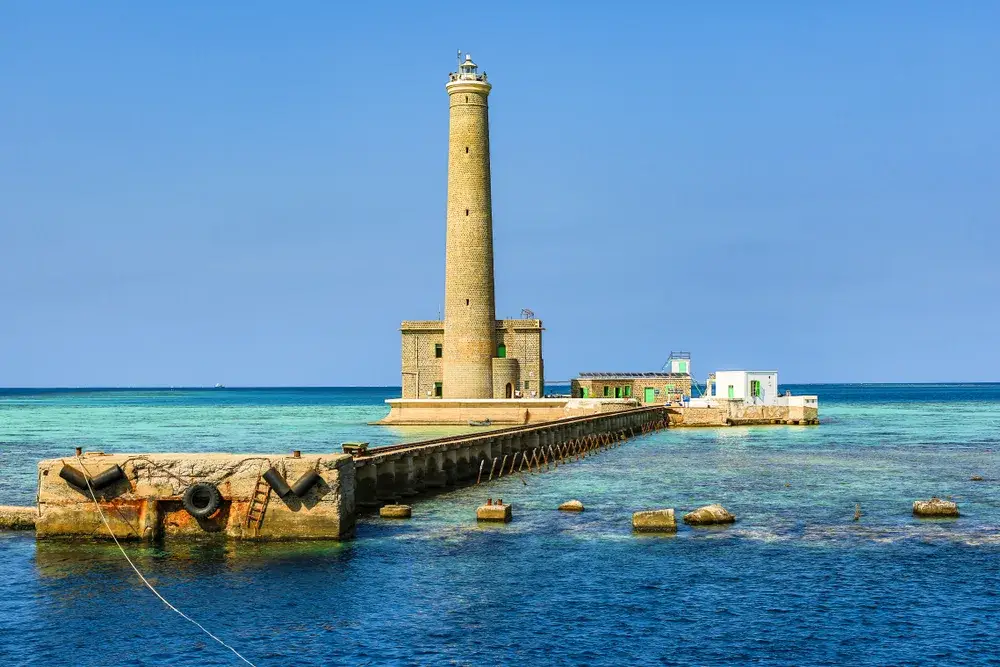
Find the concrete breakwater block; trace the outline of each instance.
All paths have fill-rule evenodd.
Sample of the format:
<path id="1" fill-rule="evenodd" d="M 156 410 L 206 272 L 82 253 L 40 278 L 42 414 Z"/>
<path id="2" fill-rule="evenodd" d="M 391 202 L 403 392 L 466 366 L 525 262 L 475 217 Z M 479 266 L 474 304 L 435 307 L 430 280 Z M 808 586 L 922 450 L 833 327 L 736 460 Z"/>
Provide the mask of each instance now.
<path id="1" fill-rule="evenodd" d="M 393 504 L 381 507 L 379 513 L 382 518 L 411 518 L 412 514 L 412 507 L 408 505 Z"/>
<path id="2" fill-rule="evenodd" d="M 672 508 L 657 510 L 633 512 L 632 523 L 635 532 L 646 533 L 672 533 L 677 531 L 677 526 L 674 509 Z"/>
<path id="3" fill-rule="evenodd" d="M 924 501 L 914 501 L 913 506 L 913 514 L 922 517 L 956 517 L 960 516 L 958 507 L 955 502 L 945 501 L 933 496 L 930 500 Z"/>
<path id="4" fill-rule="evenodd" d="M 486 504 L 477 508 L 476 515 L 478 521 L 491 522 L 500 522 L 504 523 L 512 521 L 512 505 L 492 504 Z"/>
<path id="5" fill-rule="evenodd" d="M 684 523 L 697 526 L 706 525 L 710 525 L 727 524 L 735 522 L 736 517 L 719 504 L 713 504 L 704 506 L 685 514 L 683 518 Z"/>
<path id="6" fill-rule="evenodd" d="M 584 511 L 584 506 L 582 502 L 575 499 L 565 502 L 558 506 L 558 510 L 562 511 L 571 512 L 580 512 Z"/>
<path id="7" fill-rule="evenodd" d="M 0 506 L 0 530 L 34 530 L 37 513 L 36 508 L 32 507 L 8 506 Z"/>

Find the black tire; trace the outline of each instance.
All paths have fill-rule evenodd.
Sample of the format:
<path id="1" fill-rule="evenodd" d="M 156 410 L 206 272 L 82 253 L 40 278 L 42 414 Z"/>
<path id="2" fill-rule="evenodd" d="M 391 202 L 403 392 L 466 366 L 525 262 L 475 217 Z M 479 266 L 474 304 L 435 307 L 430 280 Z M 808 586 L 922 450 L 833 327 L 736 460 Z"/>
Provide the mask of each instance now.
<path id="1" fill-rule="evenodd" d="M 182 505 L 187 512 L 197 519 L 204 519 L 210 517 L 220 508 L 222 499 L 221 494 L 214 484 L 201 482 L 194 484 L 185 491 L 182 500 Z"/>

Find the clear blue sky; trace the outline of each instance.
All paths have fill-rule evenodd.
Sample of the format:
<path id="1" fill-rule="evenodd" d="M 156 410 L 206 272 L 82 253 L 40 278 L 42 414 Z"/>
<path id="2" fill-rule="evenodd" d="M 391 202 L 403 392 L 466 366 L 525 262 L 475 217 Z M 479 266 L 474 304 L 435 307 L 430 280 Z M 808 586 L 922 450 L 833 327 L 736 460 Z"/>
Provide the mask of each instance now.
<path id="1" fill-rule="evenodd" d="M 490 100 L 498 316 L 513 316 L 527 306 L 545 321 L 546 376 L 560 380 L 585 370 L 657 370 L 671 349 L 691 350 L 698 377 L 718 368 L 777 367 L 784 381 L 1000 381 L 1000 39 L 1000 2 L 565 3 L 399 3 L 5 2 L 0 11 L 0 386 L 189 385 L 352 385 L 399 384 L 399 321 L 436 317 L 443 296 L 447 113 L 444 84 L 458 48 L 471 52 L 495 86 Z"/>

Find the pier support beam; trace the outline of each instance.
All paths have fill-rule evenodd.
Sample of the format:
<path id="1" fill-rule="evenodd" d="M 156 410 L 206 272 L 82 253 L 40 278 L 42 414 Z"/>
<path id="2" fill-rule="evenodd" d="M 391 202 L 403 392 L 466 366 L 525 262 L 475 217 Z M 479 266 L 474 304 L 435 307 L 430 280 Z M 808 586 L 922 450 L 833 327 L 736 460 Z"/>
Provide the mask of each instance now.
<path id="1" fill-rule="evenodd" d="M 376 500 L 390 502 L 396 500 L 395 477 L 395 462 L 391 460 L 385 460 L 377 464 L 376 491 Z"/>

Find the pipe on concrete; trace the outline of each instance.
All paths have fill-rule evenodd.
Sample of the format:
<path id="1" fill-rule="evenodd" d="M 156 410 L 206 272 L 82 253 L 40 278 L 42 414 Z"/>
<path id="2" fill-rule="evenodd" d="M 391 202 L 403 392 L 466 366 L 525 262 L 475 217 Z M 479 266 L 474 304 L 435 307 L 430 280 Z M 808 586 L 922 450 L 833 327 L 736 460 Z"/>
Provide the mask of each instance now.
<path id="1" fill-rule="evenodd" d="M 291 492 L 300 498 L 304 497 L 312 487 L 322 480 L 322 477 L 314 470 L 310 470 L 297 480 L 291 487 Z"/>
<path id="2" fill-rule="evenodd" d="M 280 472 L 272 466 L 262 477 L 280 498 L 285 498 L 293 492 Z"/>

